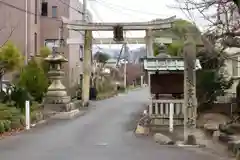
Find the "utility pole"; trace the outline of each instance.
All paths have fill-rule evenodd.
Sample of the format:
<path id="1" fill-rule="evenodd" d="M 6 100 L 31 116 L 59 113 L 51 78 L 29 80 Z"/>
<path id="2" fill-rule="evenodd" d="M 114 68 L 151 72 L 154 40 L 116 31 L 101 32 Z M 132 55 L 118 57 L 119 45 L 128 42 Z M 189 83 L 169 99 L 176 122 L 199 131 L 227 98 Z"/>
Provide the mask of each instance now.
<path id="1" fill-rule="evenodd" d="M 124 42 L 123 46 L 124 44 L 123 49 L 124 47 L 124 88 L 126 91 L 127 87 L 127 56 L 126 58 L 127 52 L 127 42 Z M 126 32 L 124 32 L 124 40 L 126 40 Z"/>
<path id="2" fill-rule="evenodd" d="M 124 47 L 124 87 L 126 91 L 127 85 L 127 62 L 126 51 L 127 45 L 125 42 Z"/>
<path id="3" fill-rule="evenodd" d="M 85 30 L 84 38 L 84 42 L 83 65 L 83 75 L 82 92 L 82 105 L 83 107 L 87 105 L 88 105 L 89 97 L 90 84 L 91 70 L 91 60 L 92 52 L 91 54 L 92 42 L 92 31 L 90 30 Z M 83 21 L 86 22 L 87 20 L 87 0 L 83 0 Z"/>
<path id="4" fill-rule="evenodd" d="M 63 22 L 62 22 L 60 27 L 59 28 L 59 48 L 63 47 L 64 43 L 63 32 Z"/>
<path id="5" fill-rule="evenodd" d="M 25 0 L 25 57 L 24 62 L 25 60 L 25 65 L 29 64 L 28 63 L 28 0 Z"/>

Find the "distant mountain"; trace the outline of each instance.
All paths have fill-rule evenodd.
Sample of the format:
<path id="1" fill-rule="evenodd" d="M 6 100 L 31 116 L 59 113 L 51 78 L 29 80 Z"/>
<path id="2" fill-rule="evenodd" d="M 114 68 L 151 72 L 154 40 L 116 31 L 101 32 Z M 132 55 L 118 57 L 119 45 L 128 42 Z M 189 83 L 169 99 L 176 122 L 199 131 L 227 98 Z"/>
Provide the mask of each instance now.
<path id="1" fill-rule="evenodd" d="M 146 56 L 146 48 L 145 47 L 141 47 L 137 49 L 131 51 L 131 61 L 134 63 L 138 64 L 140 62 L 140 58 L 144 58 L 142 57 Z"/>
<path id="2" fill-rule="evenodd" d="M 142 47 L 132 50 L 131 51 L 129 47 L 127 47 L 127 50 L 125 54 L 122 53 L 120 57 L 120 59 L 127 58 L 128 61 L 132 63 L 137 63 L 135 64 L 139 63 L 140 58 L 144 57 L 146 55 L 146 51 L 145 47 Z M 120 49 L 116 49 L 102 48 L 93 48 L 93 54 L 94 54 L 98 51 L 100 51 L 109 55 L 110 57 L 111 58 L 116 59 L 118 58 L 120 53 Z"/>

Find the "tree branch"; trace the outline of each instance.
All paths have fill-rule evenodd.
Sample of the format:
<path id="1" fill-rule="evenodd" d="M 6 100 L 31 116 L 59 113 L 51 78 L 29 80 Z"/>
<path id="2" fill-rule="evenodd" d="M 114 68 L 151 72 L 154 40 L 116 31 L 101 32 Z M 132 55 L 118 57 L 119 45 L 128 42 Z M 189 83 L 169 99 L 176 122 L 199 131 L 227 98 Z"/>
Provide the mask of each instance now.
<path id="1" fill-rule="evenodd" d="M 12 27 L 9 33 L 7 38 L 0 46 L 0 48 L 4 46 L 9 40 L 13 33 L 16 27 Z M 1 30 L 0 29 L 0 31 L 1 31 Z"/>

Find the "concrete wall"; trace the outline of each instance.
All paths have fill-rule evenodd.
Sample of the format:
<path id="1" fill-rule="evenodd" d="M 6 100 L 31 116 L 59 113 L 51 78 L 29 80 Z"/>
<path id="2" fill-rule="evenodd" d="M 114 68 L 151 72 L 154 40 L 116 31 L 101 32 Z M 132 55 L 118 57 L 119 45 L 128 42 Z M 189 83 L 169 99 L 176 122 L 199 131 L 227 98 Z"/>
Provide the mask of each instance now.
<path id="1" fill-rule="evenodd" d="M 26 31 L 25 33 L 26 24 L 25 26 L 26 20 L 25 14 L 26 12 L 25 5 L 25 0 L 2 0 L 7 4 L 1 3 L 0 6 L 0 45 L 4 45 L 2 44 L 7 40 L 8 40 L 15 44 L 16 46 L 22 53 L 25 57 Z M 34 0 L 30 0 L 32 1 L 28 1 L 28 33 L 27 42 L 28 44 L 27 49 L 28 53 L 27 56 L 28 58 L 32 55 L 39 51 L 40 40 L 39 36 L 40 28 L 39 14 L 40 10 L 38 6 L 40 6 L 40 1 Z M 6 79 L 11 80 L 12 78 L 12 73 L 11 73 L 4 75 L 4 79 Z M 34 33 L 38 34 L 37 39 L 37 44 L 36 46 L 37 48 L 35 52 L 35 48 Z M 37 13 L 36 11 L 37 24 L 35 24 L 35 3 L 37 3 Z M 11 30 L 13 30 L 12 34 L 11 35 Z"/>
<path id="2" fill-rule="evenodd" d="M 22 11 L 0 3 L 0 20 L 1 18 L 0 27 L 1 30 L 0 35 L 0 45 L 1 45 L 9 38 L 10 41 L 14 42 L 17 47 L 24 53 L 25 51 L 25 13 Z M 5 2 L 9 4 L 15 4 L 13 5 L 21 9 L 25 10 L 25 1 L 23 0 L 17 0 L 19 1 L 13 0 L 3 0 L 3 2 Z M 14 30 L 10 38 L 9 37 L 10 33 L 13 28 Z"/>
<path id="3" fill-rule="evenodd" d="M 40 9 L 41 4 L 39 0 L 29 0 L 28 3 L 29 12 L 34 13 L 35 13 L 35 6 L 37 10 L 36 9 L 37 16 L 34 15 L 36 14 L 28 14 L 28 23 L 29 27 L 28 34 L 28 48 L 29 48 L 28 52 L 30 56 L 33 56 L 39 52 L 40 46 L 40 21 L 41 7 Z M 36 33 L 37 42 L 35 47 L 35 45 L 35 35 Z M 36 24 L 35 21 L 35 17 L 36 19 Z M 36 50 L 35 48 L 36 46 Z"/>

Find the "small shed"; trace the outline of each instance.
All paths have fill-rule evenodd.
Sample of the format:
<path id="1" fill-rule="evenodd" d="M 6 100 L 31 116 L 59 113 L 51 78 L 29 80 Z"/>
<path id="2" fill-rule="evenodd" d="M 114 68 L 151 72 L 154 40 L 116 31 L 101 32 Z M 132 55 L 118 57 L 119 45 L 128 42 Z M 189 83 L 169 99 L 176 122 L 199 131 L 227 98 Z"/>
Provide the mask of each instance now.
<path id="1" fill-rule="evenodd" d="M 143 59 L 143 65 L 144 69 L 148 76 L 148 82 L 150 89 L 150 103 L 148 108 L 148 112 L 151 118 L 155 121 L 154 124 L 165 125 L 169 125 L 169 119 L 170 105 L 173 105 L 173 111 L 174 125 L 183 125 L 183 121 L 184 117 L 183 113 L 184 109 L 183 107 L 184 101 L 184 59 L 181 57 L 171 57 L 166 54 L 161 54 L 156 57 L 148 57 Z M 197 70 L 202 68 L 199 61 L 197 58 L 195 68 Z"/>

